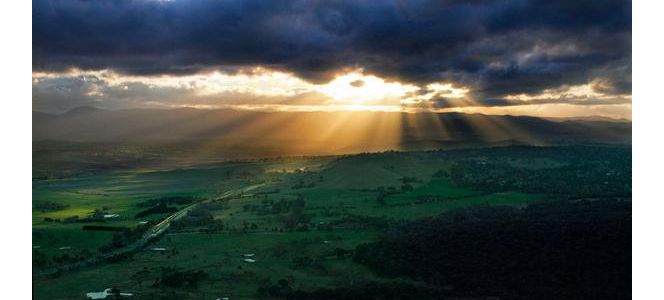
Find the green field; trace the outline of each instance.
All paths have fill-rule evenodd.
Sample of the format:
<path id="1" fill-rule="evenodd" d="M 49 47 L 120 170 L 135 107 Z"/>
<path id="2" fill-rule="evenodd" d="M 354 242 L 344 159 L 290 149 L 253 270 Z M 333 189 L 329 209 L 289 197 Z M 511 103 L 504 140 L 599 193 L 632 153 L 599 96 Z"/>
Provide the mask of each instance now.
<path id="1" fill-rule="evenodd" d="M 33 266 L 35 299 L 84 299 L 85 293 L 113 287 L 147 299 L 215 299 L 220 296 L 235 299 L 256 299 L 258 290 L 284 279 L 296 290 L 342 287 L 365 282 L 382 282 L 407 279 L 378 277 L 364 266 L 354 262 L 351 254 L 357 245 L 373 241 L 392 225 L 435 216 L 459 208 L 502 206 L 520 207 L 552 197 L 546 193 L 527 193 L 517 190 L 487 190 L 456 184 L 449 175 L 457 158 L 427 153 L 387 153 L 343 157 L 291 158 L 222 163 L 166 170 L 124 170 L 65 178 L 33 181 L 33 203 L 57 203 L 59 209 L 33 209 L 33 257 L 46 257 L 47 264 Z M 146 208 L 136 206 L 151 199 L 176 196 L 194 196 L 205 201 L 171 227 L 160 239 L 127 259 L 44 276 L 40 272 L 64 266 L 67 262 L 55 262 L 61 255 L 91 257 L 114 238 L 113 232 L 82 230 L 83 225 L 94 225 L 136 228 L 140 221 L 159 221 L 170 214 L 158 213 L 142 218 L 133 217 Z M 170 287 L 159 283 L 164 267 L 206 272 L 205 279 L 192 286 Z M 105 222 L 80 223 L 62 221 L 74 215 L 84 219 L 96 210 L 120 215 Z M 551 158 L 535 160 L 545 168 L 563 167 L 568 164 Z M 244 187 L 254 187 L 248 191 L 219 199 L 227 191 L 236 191 Z M 527 165 L 528 157 L 522 157 L 513 166 Z M 172 204 L 175 210 L 187 206 Z M 45 221 L 45 217 L 61 221 Z M 245 258 L 256 259 L 245 263 Z"/>

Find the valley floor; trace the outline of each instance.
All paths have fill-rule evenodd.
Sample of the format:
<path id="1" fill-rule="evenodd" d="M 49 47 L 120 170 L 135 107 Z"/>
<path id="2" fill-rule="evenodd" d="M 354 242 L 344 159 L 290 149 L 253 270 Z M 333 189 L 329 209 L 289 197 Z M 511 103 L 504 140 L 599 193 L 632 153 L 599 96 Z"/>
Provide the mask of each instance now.
<path id="1" fill-rule="evenodd" d="M 434 219 L 442 214 L 473 210 L 499 211 L 506 207 L 519 211 L 538 204 L 593 200 L 629 201 L 631 196 L 631 151 L 630 147 L 571 146 L 567 147 L 515 147 L 429 152 L 391 152 L 333 157 L 299 157 L 218 163 L 165 170 L 129 169 L 33 180 L 33 291 L 35 299 L 85 299 L 86 294 L 111 288 L 130 293 L 139 299 L 215 299 L 294 298 L 297 294 L 381 284 L 433 289 L 450 287 L 408 273 L 388 275 L 358 258 L 358 249 L 366 249 L 394 230 L 415 222 Z M 179 211 L 180 217 L 171 221 L 165 233 L 138 250 L 91 265 L 72 269 L 67 266 L 132 245 L 158 224 Z M 558 205 L 546 210 L 561 210 Z"/>

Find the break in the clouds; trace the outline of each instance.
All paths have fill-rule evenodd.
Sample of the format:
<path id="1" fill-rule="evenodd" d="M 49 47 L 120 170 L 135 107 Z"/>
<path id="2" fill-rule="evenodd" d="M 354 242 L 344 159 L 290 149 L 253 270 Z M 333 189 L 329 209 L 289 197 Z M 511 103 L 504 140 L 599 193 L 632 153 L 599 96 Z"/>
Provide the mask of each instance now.
<path id="1" fill-rule="evenodd" d="M 33 94 L 33 108 L 41 111 L 54 112 L 61 112 L 83 105 L 87 105 L 110 109 L 135 108 L 165 108 L 182 107 L 215 108 L 270 109 L 275 110 L 352 109 L 396 110 L 401 107 L 403 98 L 418 88 L 412 85 L 386 81 L 380 78 L 356 72 L 340 75 L 326 84 L 313 84 L 286 73 L 259 69 L 253 69 L 241 73 L 229 74 L 218 72 L 188 75 L 141 76 L 123 75 L 110 71 L 85 71 L 73 70 L 62 73 L 49 73 L 33 72 L 32 86 Z"/>
<path id="2" fill-rule="evenodd" d="M 48 78 L 33 80 L 33 102 L 36 108 L 44 105 L 61 106 L 74 103 L 116 101 L 114 105 L 160 103 L 253 103 L 287 104 L 293 103 L 325 104 L 336 95 L 319 91 L 342 75 L 360 72 L 389 84 L 399 84 L 381 104 L 392 104 L 397 96 L 406 107 L 491 106 L 534 105 L 551 103 L 577 105 L 612 105 L 631 101 L 631 2 L 612 0 L 548 1 L 544 0 L 486 1 L 478 0 L 456 1 L 261 1 L 185 0 L 163 1 L 61 1 L 34 0 L 33 5 L 33 71 L 37 74 L 49 74 Z M 263 93 L 250 90 L 228 92 L 223 88 L 214 93 L 203 94 L 193 86 L 150 84 L 149 78 L 187 78 L 209 74 L 217 76 L 246 76 L 246 72 L 257 68 L 284 75 L 302 85 L 301 89 L 287 87 L 277 93 Z M 80 77 L 104 70 L 134 85 L 116 85 L 103 78 Z M 437 85 L 465 91 L 462 101 L 429 87 Z M 356 78 L 349 82 L 351 89 L 366 90 L 367 80 Z M 570 96 L 566 91 L 584 88 L 589 93 Z"/>

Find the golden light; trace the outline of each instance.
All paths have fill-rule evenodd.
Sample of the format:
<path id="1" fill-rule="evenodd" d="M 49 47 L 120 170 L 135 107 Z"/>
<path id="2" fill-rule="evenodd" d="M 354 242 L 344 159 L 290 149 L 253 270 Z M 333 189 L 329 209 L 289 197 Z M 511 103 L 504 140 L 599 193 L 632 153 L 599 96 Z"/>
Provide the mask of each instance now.
<path id="1" fill-rule="evenodd" d="M 332 81 L 320 87 L 319 91 L 323 94 L 328 96 L 334 100 L 336 104 L 341 104 L 350 105 L 351 108 L 359 109 L 363 106 L 376 105 L 391 106 L 399 106 L 402 97 L 408 93 L 417 90 L 417 87 L 396 82 L 388 82 L 378 77 L 371 75 L 365 75 L 359 72 L 354 72 L 339 76 Z"/>
<path id="2" fill-rule="evenodd" d="M 401 103 L 407 106 L 416 106 L 419 104 L 426 104 L 428 102 L 441 97 L 449 99 L 453 99 L 460 103 L 466 103 L 469 101 L 468 97 L 469 89 L 465 87 L 455 85 L 450 83 L 441 82 L 437 82 L 426 85 L 423 89 L 417 88 L 418 92 L 407 95 L 401 99 Z"/>
<path id="3" fill-rule="evenodd" d="M 556 89 L 546 90 L 537 95 L 517 94 L 505 96 L 505 100 L 522 101 L 524 105 L 501 107 L 486 107 L 474 102 L 470 95 L 470 88 L 451 82 L 437 82 L 421 87 L 395 81 L 389 82 L 377 76 L 364 74 L 362 69 L 340 75 L 327 84 L 316 84 L 304 81 L 292 74 L 270 69 L 256 67 L 232 74 L 213 71 L 199 74 L 147 76 L 120 74 L 110 70 L 88 71 L 73 69 L 62 72 L 32 72 L 32 85 L 44 85 L 57 89 L 58 80 L 52 83 L 47 80 L 75 77 L 85 82 L 80 90 L 84 96 L 95 100 L 119 95 L 147 107 L 166 108 L 191 107 L 208 109 L 229 108 L 244 110 L 275 111 L 322 111 L 326 112 L 345 111 L 392 112 L 396 111 L 413 112 L 444 112 L 451 111 L 472 113 L 529 115 L 554 117 L 569 116 L 601 115 L 617 118 L 631 118 L 631 103 L 624 103 L 626 99 L 631 100 L 631 95 L 619 96 L 624 99 L 616 99 L 614 95 L 601 94 L 593 89 L 593 82 Z M 549 103 L 546 99 L 575 100 L 603 100 L 605 105 L 578 105 Z M 316 101 L 303 101 L 286 103 L 258 101 L 261 97 L 274 97 L 278 100 L 305 94 Z M 458 107 L 438 108 L 425 105 L 440 97 L 455 103 Z M 163 99 L 161 90 L 171 93 L 175 90 L 185 91 L 185 96 L 169 102 Z M 66 86 L 60 90 L 72 88 Z"/>

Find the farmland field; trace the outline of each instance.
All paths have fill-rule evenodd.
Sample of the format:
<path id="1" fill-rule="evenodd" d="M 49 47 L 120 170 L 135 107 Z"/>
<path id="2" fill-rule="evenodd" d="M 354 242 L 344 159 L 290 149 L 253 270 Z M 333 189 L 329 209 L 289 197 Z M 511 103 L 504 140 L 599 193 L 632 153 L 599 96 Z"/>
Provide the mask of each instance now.
<path id="1" fill-rule="evenodd" d="M 423 281 L 413 276 L 384 276 L 357 258 L 357 248 L 378 241 L 394 228 L 460 211 L 477 210 L 499 211 L 504 208 L 523 210 L 532 205 L 591 198 L 629 200 L 628 161 L 631 149 L 623 147 L 517 147 L 421 152 L 390 152 L 341 156 L 281 158 L 213 163 L 161 169 L 125 169 L 33 180 L 33 287 L 35 299 L 85 299 L 85 293 L 112 288 L 132 293 L 141 299 L 213 299 L 224 297 L 234 299 L 306 297 L 307 293 L 380 284 L 422 288 Z M 75 265 L 113 251 L 121 251 L 140 239 L 143 232 L 176 212 L 186 208 L 186 212 L 171 221 L 167 230 L 146 244 L 118 258 L 99 260 L 92 264 Z M 615 186 L 613 194 L 606 194 L 607 189 L 577 191 L 572 181 L 556 181 L 558 189 L 550 189 L 528 173 L 551 178 L 571 178 L 582 173 L 589 180 Z M 510 178 L 531 178 L 535 181 L 515 184 Z M 484 171 L 476 175 L 478 164 Z"/>

